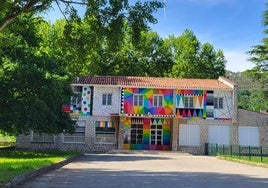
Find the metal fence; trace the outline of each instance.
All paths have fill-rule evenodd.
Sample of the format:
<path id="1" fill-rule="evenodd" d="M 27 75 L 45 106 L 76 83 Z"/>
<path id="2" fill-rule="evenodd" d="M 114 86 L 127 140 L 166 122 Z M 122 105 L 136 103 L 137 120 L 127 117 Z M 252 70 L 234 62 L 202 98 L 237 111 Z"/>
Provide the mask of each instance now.
<path id="1" fill-rule="evenodd" d="M 248 158 L 248 160 L 252 160 L 254 157 L 254 161 L 258 157 L 260 162 L 264 162 L 264 160 L 268 161 L 268 146 L 258 146 L 260 147 L 253 146 L 249 146 L 231 145 L 225 145 L 211 144 L 207 144 L 205 150 L 207 150 L 209 156 L 210 155 L 226 155 L 241 158 Z"/>

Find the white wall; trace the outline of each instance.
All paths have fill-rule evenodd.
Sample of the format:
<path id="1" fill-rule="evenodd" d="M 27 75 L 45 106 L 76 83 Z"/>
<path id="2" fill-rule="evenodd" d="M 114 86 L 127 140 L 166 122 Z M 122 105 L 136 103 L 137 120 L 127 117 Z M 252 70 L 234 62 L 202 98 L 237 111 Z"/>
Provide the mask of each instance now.
<path id="1" fill-rule="evenodd" d="M 214 98 L 218 98 L 222 97 L 223 99 L 223 109 L 215 109 L 214 107 L 214 118 L 232 118 L 232 113 L 233 109 L 232 102 L 232 91 L 218 90 L 214 90 Z"/>
<path id="2" fill-rule="evenodd" d="M 119 113 L 121 108 L 121 92 L 119 87 L 114 87 L 108 86 L 110 87 L 100 86 L 94 86 L 93 92 L 94 90 L 93 97 L 93 111 L 92 115 L 94 116 L 105 115 L 109 115 L 112 113 Z M 105 92 L 107 94 L 111 93 L 112 95 L 112 105 L 102 105 L 102 96 Z"/>

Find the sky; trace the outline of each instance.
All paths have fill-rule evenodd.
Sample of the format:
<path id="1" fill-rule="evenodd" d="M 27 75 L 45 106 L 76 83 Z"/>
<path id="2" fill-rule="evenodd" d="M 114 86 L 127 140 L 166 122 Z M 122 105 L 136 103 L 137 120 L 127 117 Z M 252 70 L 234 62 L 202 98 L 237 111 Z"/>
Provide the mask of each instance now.
<path id="1" fill-rule="evenodd" d="M 178 36 L 182 34 L 185 29 L 190 29 L 197 37 L 200 42 L 203 43 L 207 42 L 213 45 L 216 50 L 223 50 L 227 62 L 226 69 L 235 72 L 241 72 L 254 67 L 254 64 L 248 60 L 249 56 L 246 52 L 252 49 L 252 46 L 260 44 L 263 37 L 265 37 L 263 33 L 264 27 L 262 24 L 262 18 L 263 12 L 266 8 L 267 0 L 162 0 L 166 5 L 165 9 L 161 9 L 153 15 L 158 19 L 158 23 L 154 25 L 150 25 L 151 29 L 159 34 L 163 38 L 173 35 Z M 56 8 L 47 14 L 47 19 L 54 19 L 62 16 Z"/>

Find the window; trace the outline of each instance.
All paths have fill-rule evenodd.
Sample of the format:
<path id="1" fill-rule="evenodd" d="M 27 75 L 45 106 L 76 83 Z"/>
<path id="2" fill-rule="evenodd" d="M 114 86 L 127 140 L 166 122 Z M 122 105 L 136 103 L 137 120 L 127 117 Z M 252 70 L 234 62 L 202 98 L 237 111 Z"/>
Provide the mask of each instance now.
<path id="1" fill-rule="evenodd" d="M 206 112 L 206 118 L 214 118 L 214 110 L 207 107 Z"/>
<path id="2" fill-rule="evenodd" d="M 131 139 L 130 143 L 133 144 L 142 144 L 143 142 L 143 125 L 141 124 L 131 124 L 131 134 L 130 132 L 131 136 L 130 134 Z"/>
<path id="3" fill-rule="evenodd" d="M 206 102 L 207 105 L 212 106 L 214 105 L 214 96 L 213 91 L 207 91 L 207 95 Z"/>
<path id="4" fill-rule="evenodd" d="M 47 134 L 45 133 L 41 133 L 33 132 L 32 137 L 32 142 L 45 143 L 53 143 L 54 141 L 54 135 Z"/>
<path id="5" fill-rule="evenodd" d="M 115 128 L 113 122 L 105 121 L 95 121 L 95 142 L 100 143 L 115 143 L 116 141 L 116 135 Z"/>
<path id="6" fill-rule="evenodd" d="M 86 125 L 85 121 L 77 121 L 75 125 L 76 127 L 75 133 L 71 134 L 68 133 L 64 134 L 64 143 L 84 143 L 85 141 L 85 125 Z"/>
<path id="7" fill-rule="evenodd" d="M 185 108 L 193 108 L 193 96 L 185 96 Z"/>
<path id="8" fill-rule="evenodd" d="M 153 99 L 153 103 L 155 107 L 162 107 L 163 105 L 163 96 L 161 95 L 154 95 Z"/>
<path id="9" fill-rule="evenodd" d="M 223 98 L 214 98 L 214 108 L 217 109 L 223 109 Z"/>
<path id="10" fill-rule="evenodd" d="M 76 93 L 82 93 L 82 86 L 74 86 L 73 88 L 73 92 Z"/>
<path id="11" fill-rule="evenodd" d="M 143 106 L 143 95 L 138 94 L 134 94 L 133 98 L 133 102 L 134 106 Z"/>
<path id="12" fill-rule="evenodd" d="M 102 105 L 112 105 L 112 94 L 103 94 L 102 99 Z"/>

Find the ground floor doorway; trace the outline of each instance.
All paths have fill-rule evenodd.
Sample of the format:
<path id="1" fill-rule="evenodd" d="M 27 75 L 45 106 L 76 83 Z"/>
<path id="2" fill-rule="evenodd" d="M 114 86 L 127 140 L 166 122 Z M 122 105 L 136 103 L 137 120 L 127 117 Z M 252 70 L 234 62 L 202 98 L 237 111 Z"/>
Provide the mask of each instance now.
<path id="1" fill-rule="evenodd" d="M 124 149 L 127 150 L 170 150 L 171 148 L 171 127 L 171 119 L 169 118 L 147 118 L 129 117 L 125 117 L 123 122 L 124 136 Z"/>

